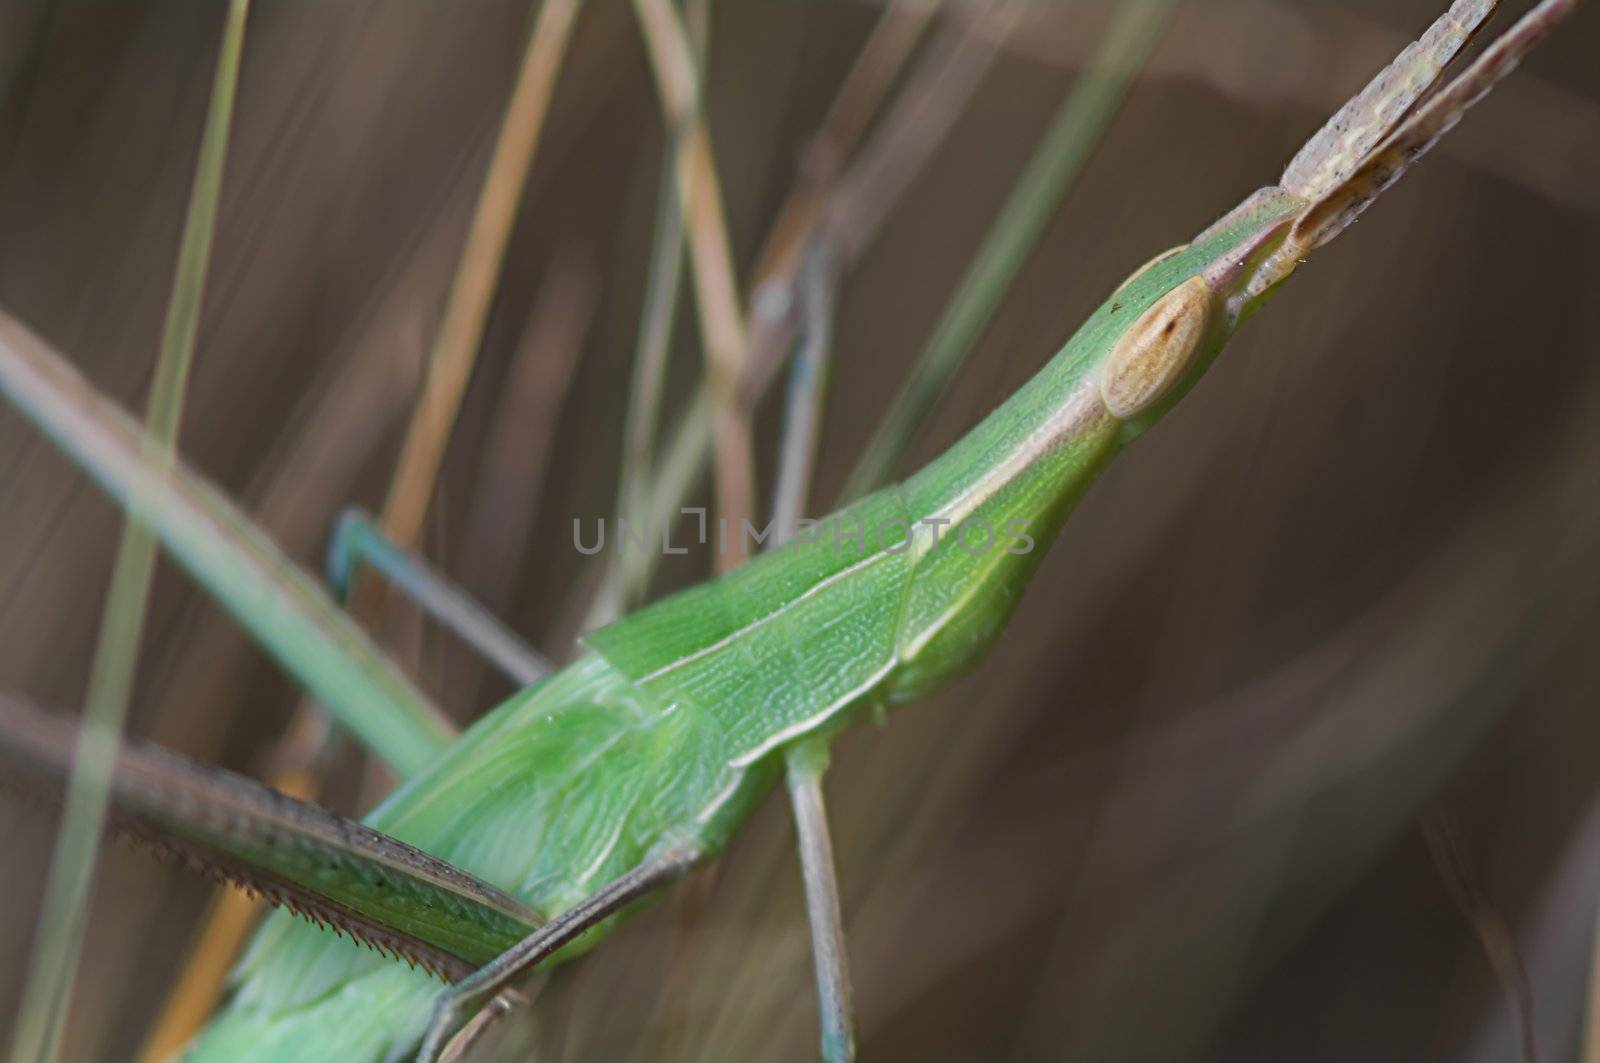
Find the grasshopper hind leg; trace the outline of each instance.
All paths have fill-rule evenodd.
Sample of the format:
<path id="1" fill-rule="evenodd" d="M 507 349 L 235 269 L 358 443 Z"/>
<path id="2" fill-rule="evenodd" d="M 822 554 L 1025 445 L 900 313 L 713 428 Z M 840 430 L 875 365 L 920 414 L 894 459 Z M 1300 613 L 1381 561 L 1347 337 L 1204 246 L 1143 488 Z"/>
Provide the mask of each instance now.
<path id="1" fill-rule="evenodd" d="M 852 985 L 849 974 L 836 872 L 822 786 L 827 764 L 826 737 L 816 737 L 791 748 L 786 757 L 788 784 L 803 875 L 819 1002 L 821 1054 L 825 1063 L 850 1063 L 856 1056 Z"/>
<path id="2" fill-rule="evenodd" d="M 692 849 L 673 848 L 652 857 L 607 884 L 576 905 L 557 916 L 493 960 L 440 993 L 417 1057 L 418 1063 L 430 1063 L 459 1058 L 493 1014 L 480 1023 L 478 1013 L 488 1008 L 502 1013 L 511 1006 L 512 985 L 585 932 L 624 908 L 689 872 L 701 855 Z M 449 1036 L 464 1014 L 468 1022 L 454 1038 Z M 487 1001 L 469 1013 L 468 1009 L 487 997 Z"/>

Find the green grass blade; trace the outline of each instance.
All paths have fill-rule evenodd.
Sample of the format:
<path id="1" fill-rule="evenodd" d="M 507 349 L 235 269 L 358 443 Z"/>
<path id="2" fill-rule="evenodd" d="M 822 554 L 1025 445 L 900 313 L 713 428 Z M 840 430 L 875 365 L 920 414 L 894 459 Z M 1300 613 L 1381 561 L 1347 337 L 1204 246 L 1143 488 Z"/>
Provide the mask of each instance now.
<path id="1" fill-rule="evenodd" d="M 311 692 L 344 724 L 402 776 L 416 773 L 446 746 L 454 730 L 446 719 L 304 571 L 289 560 L 236 506 L 93 387 L 47 343 L 6 312 L 0 310 L 0 391 L 135 517 Z"/>
<path id="2" fill-rule="evenodd" d="M 218 490 L 181 463 L 152 460 L 146 434 L 126 413 L 90 386 L 60 355 L 13 317 L 0 310 L 0 391 L 162 541 L 167 550 L 263 643 L 265 647 L 346 726 L 402 775 L 415 774 L 446 746 L 453 729 L 440 713 L 310 577 L 293 563 Z"/>
<path id="3" fill-rule="evenodd" d="M 888 480 L 903 457 L 914 435 L 963 364 L 1051 218 L 1086 163 L 1144 61 L 1167 26 L 1177 0 L 1130 0 L 1120 6 L 1114 22 L 1092 61 L 1063 104 L 961 280 L 912 371 L 851 474 L 841 497 L 855 499 Z"/>
<path id="4" fill-rule="evenodd" d="M 107 810 L 111 774 L 132 687 L 154 566 L 156 542 L 145 528 L 129 520 L 123 528 L 95 652 L 75 765 L 70 777 L 64 815 L 53 854 L 42 913 L 13 1043 L 13 1059 L 50 1060 L 57 1058 L 85 930 L 88 898 Z M 211 250 L 249 0 L 233 0 L 229 5 L 149 401 L 147 425 L 151 461 L 171 461 L 179 424 Z"/>

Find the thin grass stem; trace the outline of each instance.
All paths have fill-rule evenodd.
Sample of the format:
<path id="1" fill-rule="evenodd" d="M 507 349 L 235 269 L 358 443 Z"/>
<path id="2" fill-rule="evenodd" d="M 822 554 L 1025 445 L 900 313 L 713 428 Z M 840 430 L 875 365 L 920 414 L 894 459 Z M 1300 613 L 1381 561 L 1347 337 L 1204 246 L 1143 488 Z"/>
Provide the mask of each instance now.
<path id="1" fill-rule="evenodd" d="M 81 732 L 46 887 L 44 905 L 13 1040 L 12 1059 L 48 1061 L 58 1058 L 86 926 L 89 896 L 107 812 L 111 779 L 135 676 L 157 551 L 156 537 L 141 523 L 128 519 L 123 527 L 92 664 Z M 211 254 L 249 4 L 248 0 L 231 0 L 227 12 L 145 420 L 155 459 L 172 462 Z"/>
<path id="2" fill-rule="evenodd" d="M 744 402 L 742 385 L 746 330 L 733 262 L 721 190 L 708 129 L 699 110 L 699 68 L 686 28 L 669 0 L 635 0 L 634 6 L 649 55 L 668 128 L 686 132 L 675 140 L 673 170 L 689 249 L 708 386 L 713 399 L 717 515 L 734 528 L 754 513 L 754 446 L 749 403 Z M 718 570 L 733 566 L 744 558 L 737 548 L 717 555 Z"/>
<path id="3" fill-rule="evenodd" d="M 386 535 L 404 548 L 414 547 L 480 346 L 513 226 L 548 111 L 553 90 L 582 0 L 544 0 L 523 54 L 521 65 L 463 248 L 423 386 L 411 420 L 380 519 Z"/>
<path id="4" fill-rule="evenodd" d="M 760 255 L 743 365 L 743 401 L 749 408 L 765 394 L 787 355 L 794 333 L 794 284 L 803 252 L 819 237 L 831 210 L 837 209 L 841 194 L 831 185 L 819 190 L 814 169 L 803 171 L 780 210 Z M 871 146 L 888 139 L 923 162 L 953 124 L 1005 38 L 991 7 L 941 32 L 900 92 L 901 96 L 926 94 L 934 85 L 943 86 L 932 109 L 897 106 L 882 121 L 860 154 L 867 157 L 882 151 Z M 842 160 L 855 146 L 855 138 L 870 126 L 920 36 L 929 14 L 904 3 L 884 13 L 832 107 L 819 135 L 823 156 Z M 652 477 L 647 522 L 652 529 L 670 526 L 699 482 L 712 448 L 713 405 L 707 381 L 703 381 L 686 411 L 669 431 Z M 880 219 L 904 189 L 904 181 L 883 188 L 883 167 L 873 167 L 878 176 L 850 180 L 851 195 L 865 195 L 873 209 L 857 212 L 870 219 Z M 590 630 L 615 615 L 613 588 L 604 583 L 578 623 L 578 632 Z M 658 558 L 646 551 L 634 577 L 647 585 Z M 971 38 L 969 48 L 957 48 L 954 43 Z"/>
<path id="5" fill-rule="evenodd" d="M 658 430 L 664 383 L 683 270 L 685 235 L 674 170 L 666 165 L 661 175 L 652 248 L 629 394 L 617 504 L 618 519 L 636 528 L 648 521 L 649 479 L 654 461 L 654 445 Z M 647 590 L 650 566 L 633 551 L 618 551 L 591 614 L 592 627 L 608 622 L 639 603 Z M 673 142 L 683 133 L 676 130 Z"/>
<path id="6" fill-rule="evenodd" d="M 1168 24 L 1176 0 L 1151 0 L 1120 5 L 1113 24 L 1092 61 L 1061 106 L 945 308 L 917 362 L 847 480 L 842 497 L 849 501 L 886 482 L 903 458 L 913 438 L 959 371 L 1095 148 L 1141 67 Z"/>
<path id="7" fill-rule="evenodd" d="M 777 546 L 795 535 L 811 488 L 820 433 L 833 338 L 834 304 L 837 273 L 835 262 L 826 244 L 815 245 L 801 268 L 801 293 L 803 325 L 801 344 L 791 366 L 780 447 L 772 524 Z"/>

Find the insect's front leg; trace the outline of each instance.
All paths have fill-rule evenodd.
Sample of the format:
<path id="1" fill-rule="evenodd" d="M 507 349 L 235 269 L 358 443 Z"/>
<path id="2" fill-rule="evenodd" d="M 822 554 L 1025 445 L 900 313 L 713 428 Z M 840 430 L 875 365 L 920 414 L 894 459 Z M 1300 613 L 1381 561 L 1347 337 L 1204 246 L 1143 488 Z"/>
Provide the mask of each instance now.
<path id="1" fill-rule="evenodd" d="M 425 1036 L 417 1056 L 418 1063 L 432 1063 L 459 1056 L 488 1021 L 477 1022 L 477 1002 L 490 998 L 484 1009 L 504 1009 L 499 997 L 518 979 L 591 928 L 638 899 L 686 874 L 699 861 L 700 852 L 689 847 L 675 847 L 661 852 L 611 882 L 543 926 L 487 964 L 438 994 Z M 472 1018 L 454 1040 L 450 1039 L 451 1032 L 467 1014 Z"/>
<path id="2" fill-rule="evenodd" d="M 331 591 L 339 602 L 347 604 L 359 566 L 366 565 L 377 572 L 405 596 L 520 686 L 530 685 L 553 670 L 549 661 L 530 647 L 463 589 L 415 555 L 396 544 L 370 515 L 355 506 L 341 511 L 329 540 L 324 571 Z"/>
<path id="3" fill-rule="evenodd" d="M 816 972 L 820 1016 L 821 1056 L 828 1063 L 848 1063 L 856 1057 L 852 986 L 849 973 L 836 872 L 821 783 L 828 764 L 827 735 L 811 737 L 792 746 L 786 753 L 787 777 L 798 840 Z"/>

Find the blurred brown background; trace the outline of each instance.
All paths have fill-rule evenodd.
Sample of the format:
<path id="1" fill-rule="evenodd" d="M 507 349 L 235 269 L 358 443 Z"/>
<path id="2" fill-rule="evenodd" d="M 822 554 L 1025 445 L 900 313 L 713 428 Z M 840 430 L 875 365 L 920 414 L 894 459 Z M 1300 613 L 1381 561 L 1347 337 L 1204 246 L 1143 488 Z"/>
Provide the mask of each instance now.
<path id="1" fill-rule="evenodd" d="M 1584 10 L 1357 227 L 1313 262 L 1240 337 L 1189 400 L 1117 464 L 1079 510 L 990 662 L 937 699 L 842 740 L 829 784 L 867 1060 L 1519 1060 L 1527 998 L 1544 1060 L 1577 1060 L 1600 882 L 1600 663 L 1600 308 L 1600 86 L 1597 13 Z M 378 506 L 531 14 L 526 1 L 259 0 L 254 8 L 182 449 L 311 566 L 342 502 Z M 593 0 L 579 19 L 514 234 L 482 354 L 428 523 L 427 552 L 555 653 L 580 582 L 570 522 L 609 514 L 664 141 L 656 93 L 628 4 Z M 213 3 L 9 0 L 0 9 L 0 299 L 127 404 L 140 404 L 152 365 L 222 17 Z M 1188 0 L 915 452 L 920 464 L 1038 368 L 1118 279 L 1275 177 L 1298 143 L 1443 6 L 1440 0 Z M 675 896 L 552 983 L 538 1031 L 559 1059 L 804 1059 L 815 1053 L 810 961 L 786 809 L 772 800 L 708 885 Z M 1036 2 L 841 289 L 833 386 L 812 509 L 827 507 L 1110 13 L 1106 0 Z M 738 266 L 748 272 L 809 140 L 880 8 L 864 2 L 716 2 L 705 91 Z M 116 510 L 10 412 L 0 414 L 0 685 L 64 709 L 80 703 L 118 525 Z M 159 574 L 131 730 L 199 757 L 258 773 L 295 700 L 289 684 L 176 572 Z M 160 1004 L 209 887 L 133 853 L 107 850 L 67 1046 L 70 1058 L 126 1058 Z M 497 422 L 527 432 L 527 415 L 501 408 L 541 290 L 560 308 L 595 301 L 568 395 L 538 392 L 559 411 L 533 533 L 508 569 L 484 570 L 482 529 L 533 513 L 527 483 L 489 499 L 482 487 Z M 53 826 L 10 804 L 0 806 L 0 1026 L 13 1020 Z M 422 678 L 463 718 L 501 697 L 433 632 L 419 655 Z M 686 279 L 670 394 L 681 403 L 700 367 Z M 669 567 L 658 588 L 699 577 L 706 558 Z M 763 453 L 771 455 L 778 407 L 762 406 Z"/>

